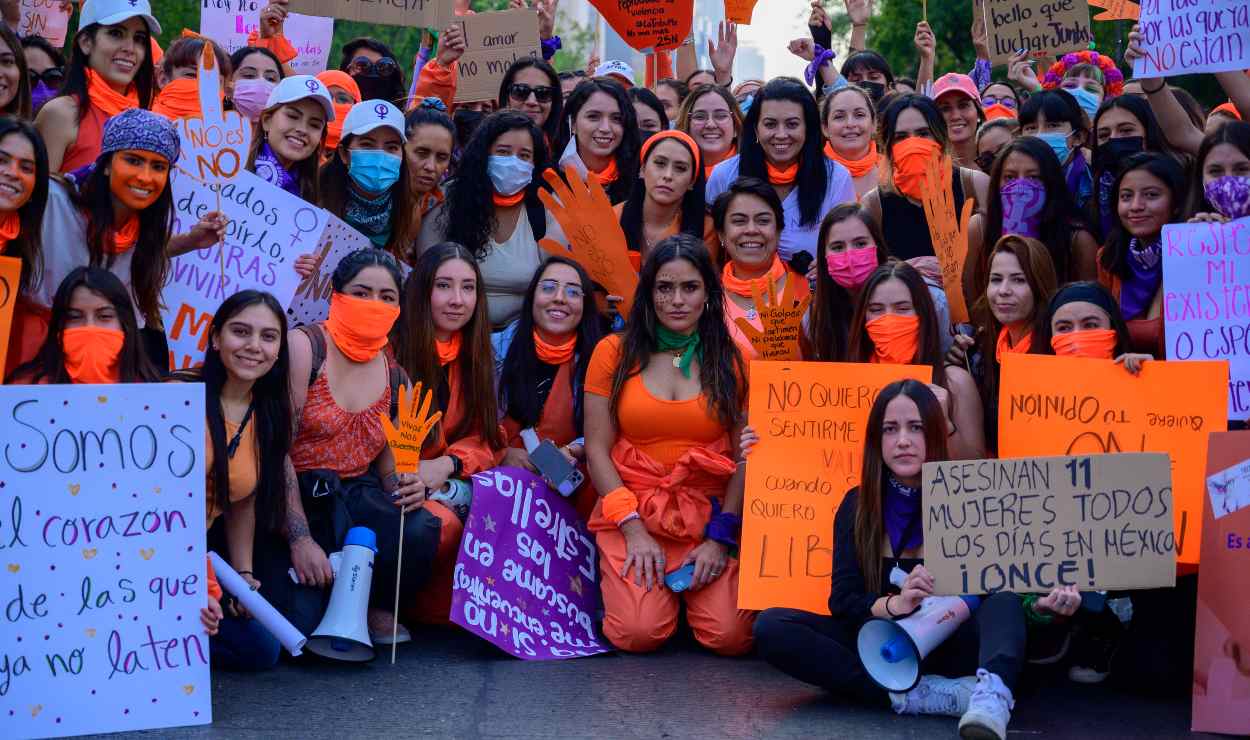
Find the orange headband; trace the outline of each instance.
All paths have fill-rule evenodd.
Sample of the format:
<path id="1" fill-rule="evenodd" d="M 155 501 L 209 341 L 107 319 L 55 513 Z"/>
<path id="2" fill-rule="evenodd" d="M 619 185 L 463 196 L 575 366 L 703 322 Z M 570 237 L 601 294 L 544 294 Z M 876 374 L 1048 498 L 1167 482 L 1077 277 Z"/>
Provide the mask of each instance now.
<path id="1" fill-rule="evenodd" d="M 694 158 L 694 169 L 696 173 L 701 167 L 701 157 L 699 148 L 695 141 L 687 134 L 679 130 L 670 129 L 658 132 L 649 137 L 641 148 L 640 159 L 640 164 L 644 163 L 650 150 L 660 141 L 664 139 L 676 139 L 686 145 L 692 153 Z"/>

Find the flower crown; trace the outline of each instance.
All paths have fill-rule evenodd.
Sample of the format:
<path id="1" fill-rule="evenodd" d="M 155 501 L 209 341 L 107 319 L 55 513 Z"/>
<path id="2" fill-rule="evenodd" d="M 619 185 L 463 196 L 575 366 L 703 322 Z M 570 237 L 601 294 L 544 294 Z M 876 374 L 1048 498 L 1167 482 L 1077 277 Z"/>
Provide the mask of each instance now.
<path id="1" fill-rule="evenodd" d="M 1090 64 L 1096 66 L 1102 71 L 1104 78 L 1104 98 L 1117 97 L 1123 93 L 1124 85 L 1124 76 L 1110 57 L 1091 50 L 1065 54 L 1060 60 L 1052 65 L 1046 72 L 1042 81 L 1043 88 L 1048 90 L 1059 87 L 1068 70 L 1080 64 Z"/>

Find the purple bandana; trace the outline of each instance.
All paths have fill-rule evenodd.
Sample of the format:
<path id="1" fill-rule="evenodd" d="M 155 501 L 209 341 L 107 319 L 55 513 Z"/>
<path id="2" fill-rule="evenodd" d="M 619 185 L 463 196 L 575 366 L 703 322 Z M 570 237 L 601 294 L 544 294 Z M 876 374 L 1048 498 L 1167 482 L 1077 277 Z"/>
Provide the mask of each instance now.
<path id="1" fill-rule="evenodd" d="M 921 511 L 921 489 L 908 486 L 897 480 L 894 476 L 887 473 L 884 495 L 883 518 L 894 556 L 898 558 L 902 552 L 920 546 L 923 541 L 923 533 Z"/>
<path id="2" fill-rule="evenodd" d="M 1238 219 L 1250 216 L 1250 177 L 1230 175 L 1221 177 L 1206 183 L 1204 190 L 1207 200 L 1219 213 L 1230 219 Z"/>
<path id="3" fill-rule="evenodd" d="M 254 172 L 257 176 L 297 197 L 301 197 L 299 185 L 294 175 L 284 168 L 272 150 L 268 142 L 264 142 L 261 149 L 256 156 Z"/>
<path id="4" fill-rule="evenodd" d="M 1012 180 L 1005 183 L 1000 189 L 1003 215 L 1002 233 L 1034 238 L 1041 238 L 1041 214 L 1046 202 L 1045 186 L 1040 179 L 1030 177 Z"/>
<path id="5" fill-rule="evenodd" d="M 1160 239 L 1149 245 L 1143 245 L 1134 237 L 1130 240 L 1126 262 L 1129 268 L 1130 276 L 1122 282 L 1120 299 L 1121 309 L 1125 320 L 1136 319 L 1147 311 L 1161 282 L 1162 275 L 1161 244 Z"/>

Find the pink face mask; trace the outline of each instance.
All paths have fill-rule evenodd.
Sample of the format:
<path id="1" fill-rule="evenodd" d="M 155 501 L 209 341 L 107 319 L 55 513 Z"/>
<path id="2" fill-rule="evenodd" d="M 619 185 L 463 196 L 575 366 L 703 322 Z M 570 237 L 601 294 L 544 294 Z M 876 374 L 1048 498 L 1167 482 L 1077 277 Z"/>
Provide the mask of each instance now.
<path id="1" fill-rule="evenodd" d="M 262 78 L 242 79 L 235 82 L 231 97 L 236 111 L 241 115 L 254 123 L 258 120 L 263 111 L 275 84 Z"/>
<path id="2" fill-rule="evenodd" d="M 862 286 L 869 276 L 878 265 L 877 260 L 877 249 L 864 247 L 857 249 L 847 249 L 840 252 L 826 252 L 827 271 L 831 278 L 839 285 L 848 290 L 854 290 Z"/>

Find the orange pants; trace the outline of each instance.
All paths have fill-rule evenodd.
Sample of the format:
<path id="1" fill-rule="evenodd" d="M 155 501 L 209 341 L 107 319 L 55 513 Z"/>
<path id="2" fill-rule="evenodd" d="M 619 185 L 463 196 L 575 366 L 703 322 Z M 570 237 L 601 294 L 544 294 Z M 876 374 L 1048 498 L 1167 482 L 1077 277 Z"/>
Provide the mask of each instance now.
<path id="1" fill-rule="evenodd" d="M 441 521 L 440 539 L 429 581 L 418 593 L 404 600 L 408 603 L 401 613 L 404 622 L 431 625 L 445 625 L 450 623 L 453 578 L 463 529 L 463 524 L 455 513 L 438 501 L 426 501 L 423 507 Z"/>
<path id="2" fill-rule="evenodd" d="M 752 631 L 756 612 L 737 609 L 738 560 L 730 558 L 723 573 L 707 587 L 675 594 L 662 584 L 649 590 L 635 584 L 633 568 L 625 579 L 619 576 L 627 554 L 625 539 L 618 531 L 606 530 L 595 534 L 600 556 L 601 590 L 605 609 L 604 634 L 617 649 L 629 652 L 651 652 L 663 645 L 676 631 L 680 602 L 684 600 L 687 608 L 687 619 L 695 638 L 701 645 L 718 654 L 730 656 L 743 655 L 751 650 L 753 643 Z M 663 548 L 670 571 L 680 568 L 684 558 L 697 544 L 656 538 Z"/>

